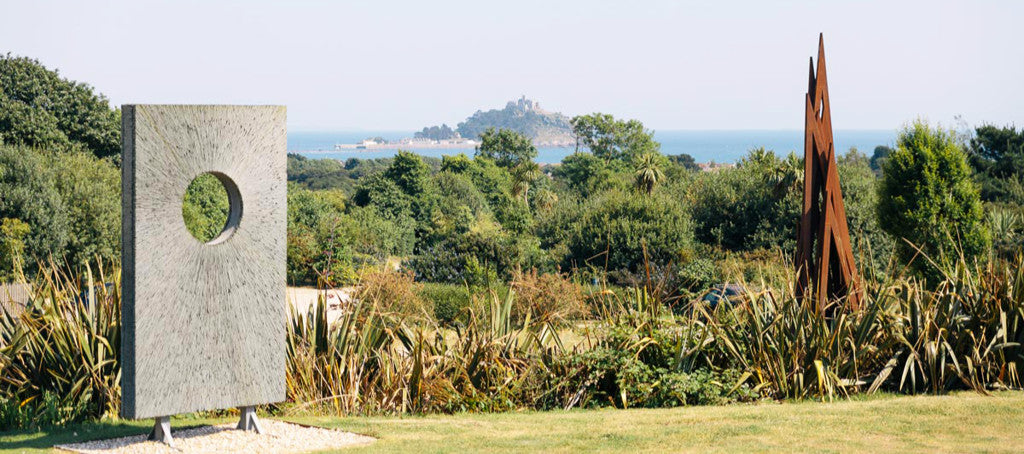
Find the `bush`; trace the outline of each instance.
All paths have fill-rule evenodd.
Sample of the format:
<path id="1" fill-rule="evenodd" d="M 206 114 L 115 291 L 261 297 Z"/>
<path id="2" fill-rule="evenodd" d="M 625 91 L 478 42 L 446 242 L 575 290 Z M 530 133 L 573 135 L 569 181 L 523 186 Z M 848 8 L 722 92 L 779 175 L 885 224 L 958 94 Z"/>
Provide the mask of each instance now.
<path id="1" fill-rule="evenodd" d="M 52 267 L 42 269 L 35 287 L 37 297 L 31 299 L 23 313 L 18 316 L 8 312 L 5 305 L 0 316 L 0 417 L 0 431 L 29 426 L 60 425 L 117 414 L 120 404 L 120 367 L 121 300 L 118 286 L 108 284 L 101 274 L 95 281 L 89 273 L 83 280 L 64 269 Z"/>
<path id="2" fill-rule="evenodd" d="M 970 260 L 987 250 L 989 242 L 978 190 L 972 180 L 965 153 L 952 134 L 940 128 L 932 128 L 926 123 L 917 121 L 899 135 L 897 150 L 891 154 L 883 166 L 883 176 L 879 192 L 878 220 L 884 230 L 898 239 L 898 250 L 904 263 L 908 263 L 934 283 L 940 279 L 940 273 L 960 257 Z"/>
<path id="3" fill-rule="evenodd" d="M 467 287 L 458 285 L 435 283 L 419 283 L 417 287 L 417 294 L 424 300 L 432 303 L 434 308 L 434 317 L 439 324 L 449 326 L 459 323 L 466 324 L 468 313 L 471 303 L 471 295 Z"/>
<path id="4" fill-rule="evenodd" d="M 677 189 L 683 191 L 679 198 L 691 200 L 692 213 L 696 238 L 703 243 L 724 248 L 731 251 L 746 251 L 767 248 L 795 249 L 796 229 L 800 218 L 802 199 L 802 184 L 803 162 L 792 153 L 784 159 L 763 148 L 750 151 L 734 169 L 726 169 L 698 174 L 691 184 Z"/>
<path id="5" fill-rule="evenodd" d="M 663 266 L 679 259 L 693 244 L 692 224 L 686 210 L 676 201 L 657 193 L 649 196 L 623 191 L 612 191 L 588 200 L 577 213 L 579 217 L 562 219 L 569 222 L 568 226 L 559 230 L 567 231 L 566 246 L 568 254 L 563 258 L 562 265 L 564 269 L 591 266 L 612 271 L 623 270 L 634 272 L 642 269 L 646 262 L 656 266 Z"/>
<path id="6" fill-rule="evenodd" d="M 119 255 L 120 230 L 120 181 L 118 169 L 109 162 L 82 152 L 54 153 L 29 148 L 0 146 L 0 218 L 18 219 L 28 225 L 29 231 L 23 238 L 26 261 L 30 268 L 52 256 L 58 262 L 79 266 L 98 258 L 108 263 Z"/>
<path id="7" fill-rule="evenodd" d="M 537 322 L 559 325 L 583 315 L 585 311 L 585 300 L 586 296 L 582 287 L 565 276 L 558 273 L 539 273 L 535 270 L 516 272 L 511 285 L 516 294 L 515 305 L 513 309 L 513 314 L 519 317 L 524 317 L 528 314 Z"/>
<path id="8" fill-rule="evenodd" d="M 407 317 L 422 320 L 433 316 L 433 301 L 421 297 L 413 278 L 413 273 L 396 271 L 391 269 L 370 267 L 362 271 L 359 276 L 359 284 L 353 295 L 354 299 L 360 300 L 364 304 L 375 307 L 380 312 L 403 318 Z"/>

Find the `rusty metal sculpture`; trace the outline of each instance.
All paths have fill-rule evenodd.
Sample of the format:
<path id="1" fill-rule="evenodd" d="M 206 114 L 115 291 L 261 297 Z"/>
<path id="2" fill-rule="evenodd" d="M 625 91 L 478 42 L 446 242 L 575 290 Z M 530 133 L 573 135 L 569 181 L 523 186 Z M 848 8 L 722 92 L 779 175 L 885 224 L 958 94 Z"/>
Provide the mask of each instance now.
<path id="1" fill-rule="evenodd" d="M 799 229 L 797 256 L 797 297 L 802 300 L 810 295 L 820 311 L 829 311 L 833 303 L 848 297 L 847 301 L 851 307 L 858 307 L 861 299 L 861 287 L 855 264 L 840 185 L 832 132 L 824 53 L 823 37 L 819 36 L 817 71 L 812 57 L 810 64 L 809 87 L 806 97 L 805 126 L 805 166 L 803 212 Z"/>

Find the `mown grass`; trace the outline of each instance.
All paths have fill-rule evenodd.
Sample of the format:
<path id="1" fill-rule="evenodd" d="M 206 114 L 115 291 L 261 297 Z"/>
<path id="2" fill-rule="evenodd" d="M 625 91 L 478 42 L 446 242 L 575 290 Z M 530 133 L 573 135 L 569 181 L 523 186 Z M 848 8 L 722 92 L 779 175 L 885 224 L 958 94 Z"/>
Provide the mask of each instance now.
<path id="1" fill-rule="evenodd" d="M 576 452 L 685 452 L 722 451 L 726 452 L 781 451 L 856 452 L 1018 452 L 1024 444 L 1024 432 L 1019 428 L 1024 414 L 1024 392 L 1002 392 L 986 396 L 967 391 L 944 396 L 907 396 L 879 395 L 825 403 L 809 401 L 742 405 L 620 410 L 614 409 L 389 417 L 350 417 L 346 418 L 295 416 L 285 420 L 372 435 L 379 440 L 370 446 L 341 450 L 345 452 L 531 452 L 535 451 Z M 47 432 L 20 432 L 0 434 L 0 450 L 7 452 L 43 453 L 54 444 L 143 433 L 149 429 L 151 421 L 129 422 L 115 421 L 72 426 Z M 174 428 L 229 421 L 225 419 L 174 419 Z"/>

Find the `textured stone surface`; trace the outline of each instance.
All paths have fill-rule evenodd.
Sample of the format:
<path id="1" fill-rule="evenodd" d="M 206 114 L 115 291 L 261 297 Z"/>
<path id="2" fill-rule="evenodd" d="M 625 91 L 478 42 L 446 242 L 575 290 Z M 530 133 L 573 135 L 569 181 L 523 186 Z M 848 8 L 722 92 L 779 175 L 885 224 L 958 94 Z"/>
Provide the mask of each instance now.
<path id="1" fill-rule="evenodd" d="M 194 411 L 278 402 L 285 399 L 286 110 L 279 106 L 228 106 L 128 105 L 122 109 L 123 143 L 122 180 L 123 197 L 122 260 L 123 321 L 122 346 L 122 417 L 139 419 Z M 226 232 L 206 245 L 199 242 L 186 229 L 181 213 L 183 197 L 192 179 L 205 172 L 213 173 L 224 182 L 233 201 Z"/>

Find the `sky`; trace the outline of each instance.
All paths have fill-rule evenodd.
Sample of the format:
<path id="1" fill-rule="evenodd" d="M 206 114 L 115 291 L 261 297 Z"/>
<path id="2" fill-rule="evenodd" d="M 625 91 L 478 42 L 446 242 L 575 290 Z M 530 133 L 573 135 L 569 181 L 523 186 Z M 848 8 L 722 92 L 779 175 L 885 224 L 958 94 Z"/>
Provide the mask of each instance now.
<path id="1" fill-rule="evenodd" d="M 958 116 L 968 124 L 1024 125 L 1024 1 L 601 1 L 597 0 L 429 1 L 96 1 L 0 0 L 0 52 L 31 57 L 71 79 L 89 83 L 116 105 L 138 103 L 239 104 L 286 104 L 290 130 L 415 130 L 444 122 L 454 126 L 478 109 L 498 108 L 523 95 L 540 102 L 542 108 L 570 115 L 601 112 L 639 120 L 652 129 L 802 129 L 809 56 L 816 55 L 819 32 L 824 33 L 833 121 L 835 129 L 896 129 L 917 117 L 952 126 Z"/>

